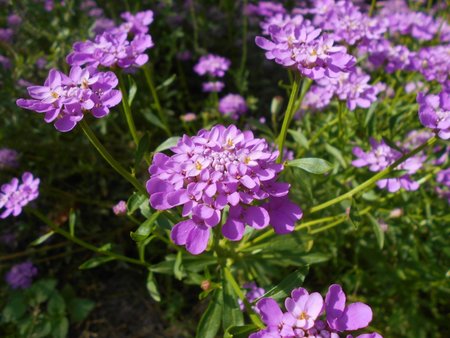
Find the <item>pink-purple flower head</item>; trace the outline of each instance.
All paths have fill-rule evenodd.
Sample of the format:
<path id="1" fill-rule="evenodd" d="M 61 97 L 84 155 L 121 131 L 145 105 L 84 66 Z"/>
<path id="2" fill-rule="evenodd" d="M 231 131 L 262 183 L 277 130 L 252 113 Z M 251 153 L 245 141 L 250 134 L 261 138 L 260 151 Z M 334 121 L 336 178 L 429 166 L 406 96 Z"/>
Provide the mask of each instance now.
<path id="1" fill-rule="evenodd" d="M 212 77 L 219 77 L 219 78 L 223 77 L 228 70 L 231 64 L 230 60 L 224 57 L 217 55 L 212 54 L 208 54 L 201 57 L 198 62 L 194 67 L 194 71 L 201 76 L 208 75 Z"/>
<path id="2" fill-rule="evenodd" d="M 273 25 L 269 27 L 270 40 L 260 36 L 256 37 L 255 41 L 258 46 L 266 51 L 266 58 L 286 67 L 293 68 L 299 70 L 302 75 L 316 80 L 325 77 L 337 77 L 340 72 L 347 72 L 353 69 L 355 62 L 355 58 L 347 53 L 345 47 L 341 46 L 335 46 L 333 40 L 326 36 L 321 34 L 322 30 L 313 26 L 307 19 L 298 24 L 290 22 L 283 26 Z"/>
<path id="3" fill-rule="evenodd" d="M 1 148 L 0 151 L 0 170 L 3 169 L 17 168 L 19 165 L 19 156 L 18 152 L 12 149 L 8 148 Z"/>
<path id="4" fill-rule="evenodd" d="M 328 338 L 351 337 L 343 333 L 345 332 L 357 330 L 367 327 L 372 319 L 372 310 L 368 305 L 359 302 L 346 305 L 346 297 L 340 285 L 335 284 L 330 286 L 327 294 L 324 300 L 320 294 L 316 292 L 310 294 L 305 288 L 298 288 L 293 290 L 290 297 L 286 298 L 285 303 L 286 312 L 283 312 L 274 299 L 270 298 L 264 298 L 259 301 L 256 306 L 263 322 L 267 327 L 261 331 L 251 334 L 250 338 L 294 338 L 313 337 Z M 378 333 L 360 334 L 357 338 L 382 338 Z M 325 320 L 321 320 L 323 315 Z"/>
<path id="5" fill-rule="evenodd" d="M 450 205 L 450 168 L 449 168 L 441 170 L 437 173 L 436 180 L 441 186 L 437 187 L 436 190 L 439 196 L 444 199 L 448 199 L 447 200 Z"/>
<path id="6" fill-rule="evenodd" d="M 245 100 L 241 95 L 237 94 L 229 94 L 220 99 L 218 108 L 219 112 L 226 116 L 228 116 L 234 120 L 238 120 L 240 116 L 244 114 L 248 111 L 248 107 Z"/>
<path id="7" fill-rule="evenodd" d="M 21 177 L 21 181 L 17 178 L 13 178 L 10 182 L 2 185 L 0 189 L 0 218 L 5 219 L 11 215 L 15 217 L 19 216 L 25 206 L 38 197 L 39 193 L 39 188 L 40 178 L 34 178 L 32 174 L 26 171 Z"/>
<path id="8" fill-rule="evenodd" d="M 374 139 L 370 139 L 372 149 L 365 153 L 360 147 L 353 147 L 353 154 L 358 158 L 351 163 L 355 167 L 362 167 L 367 166 L 371 172 L 378 172 L 383 170 L 400 158 L 402 157 L 402 153 L 392 148 L 383 141 L 378 142 Z M 419 154 L 409 158 L 395 168 L 398 170 L 405 170 L 407 173 L 399 177 L 391 178 L 385 178 L 377 181 L 377 186 L 382 189 L 386 189 L 390 192 L 396 192 L 402 188 L 408 191 L 413 191 L 419 189 L 419 183 L 411 179 L 411 175 L 417 172 L 422 166 L 426 158 L 425 156 Z"/>
<path id="9" fill-rule="evenodd" d="M 279 152 L 272 152 L 264 139 L 255 138 L 250 131 L 240 131 L 234 125 L 227 127 L 219 125 L 209 130 L 201 130 L 195 137 L 183 136 L 175 147 L 171 149 L 174 154 L 170 156 L 160 153 L 155 154 L 152 164 L 149 169 L 150 179 L 147 183 L 147 190 L 150 195 L 150 203 L 153 208 L 161 210 L 182 206 L 182 216 L 190 218 L 175 225 L 170 236 L 177 245 L 185 245 L 187 250 L 193 254 L 199 254 L 206 249 L 210 235 L 210 229 L 220 223 L 223 209 L 229 208 L 228 217 L 222 228 L 223 236 L 236 242 L 242 238 L 246 225 L 260 230 L 271 224 L 278 234 L 293 231 L 295 222 L 302 217 L 301 209 L 287 198 L 290 186 L 286 183 L 277 182 L 278 175 L 284 167 L 275 162 Z"/>
<path id="10" fill-rule="evenodd" d="M 207 81 L 209 82 L 205 82 L 202 84 L 202 88 L 203 92 L 221 92 L 225 86 L 225 85 L 223 82 L 219 81 Z"/>
<path id="11" fill-rule="evenodd" d="M 441 45 L 422 48 L 417 52 L 412 54 L 410 58 L 411 69 L 422 74 L 427 81 L 437 81 L 442 84 L 446 82 L 450 73 L 450 61 L 448 57 L 450 54 L 450 44 Z"/>
<path id="12" fill-rule="evenodd" d="M 73 46 L 73 50 L 66 58 L 67 63 L 73 66 L 97 66 L 112 67 L 117 66 L 121 68 L 139 67 L 147 63 L 148 59 L 146 51 L 154 46 L 151 36 L 147 34 L 149 26 L 153 20 L 153 11 L 144 11 L 133 15 L 127 12 L 121 16 L 127 21 L 119 26 L 108 29 L 95 37 L 93 41 L 76 42 Z M 132 34 L 132 40 L 128 35 Z"/>
<path id="13" fill-rule="evenodd" d="M 16 289 L 25 289 L 30 287 L 32 283 L 32 279 L 37 275 L 38 271 L 36 267 L 30 262 L 23 262 L 15 265 L 10 269 L 6 275 L 5 279 L 8 284 L 11 288 Z"/>
<path id="14" fill-rule="evenodd" d="M 121 216 L 126 214 L 127 210 L 127 205 L 126 201 L 120 200 L 122 201 L 120 201 L 112 207 L 113 213 L 118 216 Z"/>
<path id="15" fill-rule="evenodd" d="M 111 108 L 120 103 L 121 99 L 121 94 L 119 90 L 114 89 L 118 84 L 118 80 L 116 76 L 113 72 L 100 72 L 93 68 L 87 68 L 83 69 L 78 66 L 71 67 L 69 77 L 61 72 L 54 69 L 50 70 L 49 75 L 43 86 L 32 86 L 28 88 L 28 92 L 32 99 L 18 99 L 16 104 L 20 107 L 44 114 L 44 120 L 48 123 L 54 123 L 56 129 L 62 132 L 66 132 L 72 130 L 83 117 L 86 112 L 90 112 L 94 117 L 99 118 L 103 117 L 109 114 Z"/>
<path id="16" fill-rule="evenodd" d="M 420 91 L 417 96 L 417 101 L 419 104 L 419 110 L 418 112 L 420 121 L 422 125 L 435 131 L 439 137 L 445 140 L 450 139 L 450 92 L 442 90 L 438 95 L 429 94 L 431 95 L 426 95 Z"/>
<path id="17" fill-rule="evenodd" d="M 248 4 L 244 10 L 246 15 L 255 15 L 265 17 L 271 17 L 277 14 L 284 14 L 286 13 L 286 9 L 284 8 L 282 4 L 271 1 L 259 1 L 256 5 L 254 4 Z"/>

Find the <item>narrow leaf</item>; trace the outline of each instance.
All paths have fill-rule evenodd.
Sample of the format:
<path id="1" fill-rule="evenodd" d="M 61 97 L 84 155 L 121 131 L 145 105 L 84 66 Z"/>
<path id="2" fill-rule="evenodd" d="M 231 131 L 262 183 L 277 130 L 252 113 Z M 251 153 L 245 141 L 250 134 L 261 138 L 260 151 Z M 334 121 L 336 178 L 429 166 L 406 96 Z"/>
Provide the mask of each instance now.
<path id="1" fill-rule="evenodd" d="M 282 300 L 289 296 L 292 290 L 301 286 L 309 270 L 308 265 L 297 270 L 289 275 L 284 279 L 276 286 L 271 289 L 267 292 L 261 297 L 254 301 L 253 304 L 255 304 L 259 299 L 264 298 L 270 297 L 277 301 Z"/>
<path id="2" fill-rule="evenodd" d="M 180 138 L 181 137 L 176 136 L 175 137 L 171 137 L 166 140 L 155 149 L 154 152 L 161 152 L 170 148 L 176 146 Z"/>
<path id="3" fill-rule="evenodd" d="M 31 246 L 37 246 L 43 243 L 53 235 L 55 233 L 52 231 L 49 232 L 41 236 L 35 240 L 29 245 Z"/>
<path id="4" fill-rule="evenodd" d="M 115 258 L 110 256 L 101 256 L 99 257 L 95 257 L 88 260 L 79 266 L 79 270 L 80 268 L 81 270 L 94 268 L 98 266 L 113 260 L 115 260 Z"/>
<path id="5" fill-rule="evenodd" d="M 258 330 L 257 326 L 253 324 L 248 324 L 250 325 L 236 326 L 230 327 L 226 332 L 224 336 L 226 338 L 248 338 L 250 334 Z"/>
<path id="6" fill-rule="evenodd" d="M 226 331 L 229 327 L 239 325 L 244 325 L 243 316 L 243 312 L 239 309 L 238 297 L 234 291 L 231 285 L 226 278 L 222 278 L 223 309 L 222 318 L 223 330 Z"/>
<path id="7" fill-rule="evenodd" d="M 197 328 L 196 338 L 215 338 L 217 333 L 219 330 L 221 322 L 223 304 L 222 303 L 222 289 L 216 289 L 213 294 L 208 307 L 201 318 Z"/>
<path id="8" fill-rule="evenodd" d="M 328 161 L 318 158 L 304 158 L 300 159 L 297 159 L 286 162 L 288 166 L 295 167 L 302 169 L 310 173 L 317 174 L 322 174 L 327 172 L 332 169 L 332 165 Z"/>
<path id="9" fill-rule="evenodd" d="M 382 249 L 384 246 L 384 233 L 379 223 L 375 218 L 376 217 L 372 216 L 369 212 L 369 214 L 367 214 L 367 217 L 372 226 L 374 232 L 380 249 Z"/>
<path id="10" fill-rule="evenodd" d="M 147 276 L 146 286 L 148 291 L 149 291 L 150 296 L 157 302 L 159 302 L 161 301 L 161 297 L 159 292 L 158 290 L 157 283 L 155 279 L 152 271 L 149 271 L 148 275 Z"/>
<path id="11" fill-rule="evenodd" d="M 140 225 L 138 229 L 134 232 L 130 232 L 130 235 L 133 240 L 139 242 L 144 241 L 151 234 L 155 227 L 155 222 L 158 217 L 160 214 L 160 212 L 156 212 L 152 214 L 150 218 Z"/>

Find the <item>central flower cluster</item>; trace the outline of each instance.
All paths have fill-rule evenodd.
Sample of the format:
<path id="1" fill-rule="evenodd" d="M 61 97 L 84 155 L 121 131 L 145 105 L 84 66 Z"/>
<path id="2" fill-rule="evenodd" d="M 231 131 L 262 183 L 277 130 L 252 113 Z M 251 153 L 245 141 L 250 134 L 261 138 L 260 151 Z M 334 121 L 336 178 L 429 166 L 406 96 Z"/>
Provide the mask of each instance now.
<path id="1" fill-rule="evenodd" d="M 150 204 L 155 209 L 164 210 L 183 205 L 182 215 L 191 219 L 176 224 L 172 231 L 172 240 L 179 245 L 185 245 L 189 252 L 196 254 L 205 251 L 209 238 L 209 229 L 220 223 L 223 209 L 229 206 L 229 215 L 222 228 L 223 235 L 231 240 L 240 240 L 244 233 L 246 224 L 256 229 L 262 229 L 271 223 L 277 233 L 284 233 L 292 231 L 295 223 L 302 215 L 300 208 L 287 199 L 290 184 L 277 182 L 277 176 L 284 167 L 275 162 L 279 152 L 272 152 L 267 142 L 263 139 L 254 138 L 253 134 L 249 131 L 242 132 L 234 126 L 225 127 L 220 125 L 213 127 L 210 131 L 204 130 L 200 131 L 197 136 L 190 137 L 185 135 L 172 150 L 175 154 L 170 157 L 161 153 L 156 154 L 149 169 L 151 177 L 147 184 L 147 189 L 150 195 Z"/>

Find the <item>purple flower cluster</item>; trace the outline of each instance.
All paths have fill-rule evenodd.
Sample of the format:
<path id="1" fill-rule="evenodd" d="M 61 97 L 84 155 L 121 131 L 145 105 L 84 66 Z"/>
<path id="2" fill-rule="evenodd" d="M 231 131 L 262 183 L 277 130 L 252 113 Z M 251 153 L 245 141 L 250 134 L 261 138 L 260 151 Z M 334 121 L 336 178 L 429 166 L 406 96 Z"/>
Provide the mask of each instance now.
<path id="1" fill-rule="evenodd" d="M 148 27 L 153 21 L 153 12 L 149 10 L 132 15 L 128 11 L 120 16 L 126 21 L 119 26 L 111 28 L 96 36 L 93 41 L 76 42 L 73 46 L 73 50 L 67 57 L 67 63 L 72 66 L 92 66 L 96 67 L 100 66 L 109 67 L 117 66 L 121 68 L 139 67 L 148 62 L 148 56 L 145 51 L 154 46 L 151 36 L 148 33 Z M 129 41 L 129 35 L 133 38 Z"/>
<path id="2" fill-rule="evenodd" d="M 22 182 L 21 184 L 18 178 L 13 178 L 10 183 L 3 184 L 0 189 L 0 218 L 4 219 L 11 215 L 15 217 L 19 215 L 22 211 L 22 208 L 38 197 L 40 191 L 38 191 L 40 180 L 39 178 L 34 178 L 32 174 L 28 172 L 26 172 L 21 176 Z"/>
<path id="3" fill-rule="evenodd" d="M 335 46 L 333 40 L 328 36 L 321 34 L 322 30 L 312 25 L 310 21 L 301 19 L 303 20 L 288 20 L 288 22 L 282 25 L 273 24 L 268 27 L 268 32 L 271 40 L 257 35 L 255 41 L 258 46 L 266 51 L 266 58 L 286 67 L 297 69 L 303 75 L 312 79 L 320 79 L 324 77 L 337 77 L 339 73 L 352 71 L 355 63 L 355 58 L 347 53 L 345 47 L 341 46 Z"/>
<path id="4" fill-rule="evenodd" d="M 314 7 L 309 11 L 315 14 L 313 23 L 322 29 L 330 32 L 332 40 L 340 42 L 344 42 L 350 45 L 365 43 L 370 40 L 377 40 L 381 38 L 386 31 L 386 28 L 383 21 L 376 17 L 371 18 L 363 12 L 349 0 L 336 1 L 332 0 L 322 0 L 320 1 L 314 1 Z"/>
<path id="5" fill-rule="evenodd" d="M 37 275 L 38 271 L 36 267 L 30 262 L 23 262 L 15 265 L 10 269 L 6 275 L 5 279 L 12 289 L 25 289 L 31 287 L 33 277 Z"/>
<path id="6" fill-rule="evenodd" d="M 256 286 L 258 285 L 254 282 L 248 282 L 243 285 L 243 288 L 246 289 L 245 298 L 249 301 L 247 302 L 251 303 L 264 295 L 266 292 L 263 288 Z M 238 300 L 241 311 L 244 311 L 245 307 L 243 302 L 240 299 Z M 258 309 L 255 305 L 255 307 L 253 307 L 253 310 L 258 313 Z"/>
<path id="7" fill-rule="evenodd" d="M 441 187 L 437 187 L 436 190 L 438 194 L 441 198 L 447 199 L 447 200 L 450 205 L 450 168 L 448 168 L 442 170 L 438 172 L 436 177 L 436 181 L 441 184 Z"/>
<path id="8" fill-rule="evenodd" d="M 219 81 L 210 81 L 208 82 L 204 82 L 202 85 L 203 92 L 221 92 L 223 89 L 225 85 L 223 82 Z"/>
<path id="9" fill-rule="evenodd" d="M 19 155 L 15 150 L 7 148 L 1 148 L 0 151 L 0 169 L 2 169 L 15 168 L 19 166 Z"/>
<path id="10" fill-rule="evenodd" d="M 362 167 L 367 166 L 371 172 L 378 172 L 385 169 L 399 159 L 403 154 L 387 145 L 383 140 L 379 142 L 373 139 L 370 139 L 370 143 L 372 147 L 371 151 L 365 152 L 359 147 L 353 147 L 353 153 L 358 159 L 351 162 L 354 167 Z M 407 173 L 399 177 L 381 179 L 377 182 L 377 186 L 382 189 L 386 189 L 390 192 L 396 192 L 402 188 L 408 191 L 413 191 L 419 189 L 419 183 L 412 180 L 411 175 L 417 172 L 422 166 L 427 157 L 419 154 L 409 158 L 394 169 L 399 170 L 405 170 Z"/>
<path id="11" fill-rule="evenodd" d="M 450 92 L 442 91 L 437 95 L 432 95 L 434 94 L 426 95 L 420 91 L 417 96 L 417 101 L 419 104 L 419 110 L 418 112 L 420 121 L 422 125 L 435 131 L 439 137 L 445 140 L 450 139 Z"/>
<path id="12" fill-rule="evenodd" d="M 410 61 L 410 68 L 422 74 L 427 81 L 436 81 L 444 85 L 448 81 L 448 77 L 450 73 L 450 60 L 447 55 L 450 55 L 450 44 L 445 45 L 441 45 L 422 48 L 417 52 L 411 54 Z"/>
<path id="13" fill-rule="evenodd" d="M 202 130 L 195 136 L 191 137 L 184 135 L 175 147 L 171 148 L 174 155 L 170 156 L 160 153 L 155 154 L 152 164 L 149 169 L 150 178 L 147 184 L 151 206 L 158 210 L 164 210 L 183 205 L 182 217 L 191 217 L 175 225 L 171 233 L 172 240 L 178 245 L 184 245 L 191 254 L 199 254 L 206 249 L 210 235 L 210 229 L 220 224 L 223 209 L 229 207 L 228 217 L 222 227 L 222 232 L 225 237 L 233 241 L 239 241 L 243 236 L 246 225 L 258 229 L 266 228 L 270 223 L 278 234 L 293 232 L 295 224 L 302 216 L 302 211 L 297 205 L 289 201 L 287 196 L 290 186 L 286 183 L 276 182 L 278 175 L 284 167 L 276 162 L 278 151 L 272 152 L 264 139 L 255 138 L 250 131 L 242 132 L 232 125 L 228 127 L 218 125 L 209 130 Z"/>
<path id="14" fill-rule="evenodd" d="M 352 111 L 356 109 L 356 107 L 369 108 L 372 103 L 376 101 L 379 90 L 378 88 L 369 84 L 370 76 L 366 74 L 358 67 L 349 73 L 341 73 L 335 78 L 322 78 L 309 90 L 305 96 L 305 102 L 302 107 L 312 108 L 314 110 L 321 110 L 330 103 L 333 96 L 337 96 L 341 100 L 346 100 L 348 109 Z"/>
<path id="15" fill-rule="evenodd" d="M 194 70 L 198 75 L 203 76 L 208 75 L 213 81 L 204 82 L 202 86 L 203 92 L 221 92 L 225 85 L 222 81 L 218 81 L 214 78 L 222 78 L 228 70 L 231 64 L 230 60 L 224 57 L 212 54 L 208 54 L 203 56 L 202 56 L 194 67 Z"/>
<path id="16" fill-rule="evenodd" d="M 339 284 L 333 284 L 329 288 L 324 301 L 322 296 L 316 292 L 310 294 L 305 288 L 298 288 L 293 290 L 290 297 L 286 298 L 285 303 L 286 312 L 283 312 L 275 300 L 271 298 L 264 298 L 258 301 L 256 306 L 263 322 L 268 326 L 264 329 L 252 334 L 248 338 L 287 338 L 320 337 L 337 338 L 341 337 L 352 338 L 352 335 L 347 335 L 341 336 L 342 332 L 358 330 L 367 327 L 372 320 L 372 309 L 367 305 L 360 302 L 352 303 L 346 306 L 346 296 Z M 377 333 L 359 334 L 357 338 L 383 338 Z M 318 319 L 324 315 L 324 320 Z"/>
<path id="17" fill-rule="evenodd" d="M 234 120 L 238 120 L 240 116 L 246 113 L 248 109 L 245 99 L 241 96 L 237 94 L 229 94 L 220 99 L 218 108 L 219 112 L 226 116 L 228 116 Z"/>
<path id="18" fill-rule="evenodd" d="M 119 90 L 114 89 L 118 84 L 118 80 L 116 76 L 113 72 L 100 72 L 95 68 L 91 67 L 83 69 L 77 65 L 71 68 L 69 76 L 67 76 L 61 72 L 54 69 L 50 70 L 49 75 L 43 86 L 32 86 L 28 88 L 28 92 L 32 99 L 18 99 L 16 104 L 20 107 L 38 112 L 43 113 L 45 122 L 49 123 L 53 122 L 56 129 L 62 132 L 66 132 L 72 130 L 80 120 L 82 120 L 86 112 L 90 112 L 94 117 L 99 118 L 109 115 L 110 109 L 120 103 L 122 97 Z"/>
<path id="19" fill-rule="evenodd" d="M 286 11 L 282 4 L 270 1 L 260 1 L 256 4 L 248 4 L 245 9 L 245 14 L 248 15 L 253 15 L 265 17 L 272 17 L 277 14 L 284 14 L 287 12 Z"/>

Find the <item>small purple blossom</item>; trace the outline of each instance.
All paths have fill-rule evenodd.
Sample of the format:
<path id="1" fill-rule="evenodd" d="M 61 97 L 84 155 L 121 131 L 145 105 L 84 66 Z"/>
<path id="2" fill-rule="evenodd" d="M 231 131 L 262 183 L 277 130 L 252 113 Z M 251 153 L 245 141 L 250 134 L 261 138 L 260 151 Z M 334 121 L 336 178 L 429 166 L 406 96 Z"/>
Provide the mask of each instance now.
<path id="1" fill-rule="evenodd" d="M 420 121 L 422 125 L 435 131 L 439 137 L 445 140 L 450 139 L 450 92 L 442 91 L 437 95 L 429 94 L 431 95 L 426 95 L 420 91 L 417 96 L 417 101 L 419 104 L 419 110 L 418 112 Z"/>
<path id="2" fill-rule="evenodd" d="M 149 29 L 149 25 L 153 22 L 154 18 L 153 11 L 149 10 L 139 12 L 134 15 L 129 12 L 122 13 L 120 17 L 126 21 L 119 27 L 125 31 L 136 35 L 141 34 L 146 34 Z"/>
<path id="3" fill-rule="evenodd" d="M 200 76 L 207 75 L 214 77 L 223 77 L 228 70 L 231 64 L 230 60 L 224 57 L 212 54 L 207 54 L 209 55 L 202 56 L 198 62 L 194 67 L 194 71 Z"/>
<path id="4" fill-rule="evenodd" d="M 1 148 L 0 151 L 0 169 L 17 168 L 19 165 L 19 159 L 18 161 L 19 156 L 18 152 L 12 149 L 6 148 Z"/>
<path id="5" fill-rule="evenodd" d="M 22 208 L 38 197 L 39 193 L 38 187 L 39 188 L 40 178 L 34 178 L 32 174 L 26 171 L 21 178 L 21 184 L 18 178 L 13 178 L 9 183 L 1 185 L 0 192 L 0 211 L 2 211 L 0 218 L 4 219 L 11 215 L 17 217 L 22 212 Z"/>
<path id="6" fill-rule="evenodd" d="M 10 69 L 11 67 L 11 60 L 7 57 L 3 55 L 0 54 L 0 65 L 5 69 Z"/>
<path id="7" fill-rule="evenodd" d="M 9 42 L 10 42 L 14 33 L 12 29 L 8 28 L 0 28 L 0 41 Z"/>
<path id="8" fill-rule="evenodd" d="M 122 97 L 119 90 L 114 89 L 118 84 L 118 80 L 116 76 L 113 72 L 99 72 L 94 68 L 83 69 L 77 66 L 71 68 L 69 76 L 67 76 L 61 72 L 54 69 L 50 70 L 49 75 L 43 86 L 32 86 L 28 88 L 28 92 L 32 99 L 18 99 L 16 103 L 20 107 L 34 111 L 38 113 L 44 113 L 44 120 L 48 123 L 54 123 L 56 129 L 62 132 L 67 132 L 73 129 L 80 120 L 83 119 L 85 113 L 90 112 L 94 117 L 99 118 L 103 117 L 109 114 L 111 108 L 120 103 Z"/>
<path id="9" fill-rule="evenodd" d="M 118 216 L 121 216 L 126 214 L 127 212 L 127 203 L 124 201 L 122 200 L 117 203 L 117 204 L 112 207 L 113 213 Z"/>
<path id="10" fill-rule="evenodd" d="M 22 21 L 22 18 L 18 15 L 14 13 L 12 14 L 10 14 L 7 19 L 8 26 L 12 27 L 16 27 L 20 25 Z"/>
<path id="11" fill-rule="evenodd" d="M 347 53 L 345 47 L 341 46 L 334 46 L 334 41 L 326 35 L 321 35 L 322 30 L 313 26 L 308 20 L 303 20 L 300 24 L 289 22 L 283 26 L 271 25 L 268 29 L 270 36 L 270 40 L 261 36 L 257 36 L 255 41 L 258 46 L 266 51 L 266 58 L 286 67 L 297 69 L 302 75 L 316 80 L 325 77 L 337 77 L 339 73 L 351 71 L 355 64 L 355 58 Z"/>
<path id="12" fill-rule="evenodd" d="M 278 175 L 284 167 L 276 162 L 278 151 L 272 152 L 264 139 L 255 138 L 250 131 L 242 132 L 232 125 L 227 128 L 218 124 L 209 131 L 203 129 L 195 136 L 191 137 L 184 135 L 175 147 L 171 148 L 174 155 L 170 156 L 160 153 L 155 154 L 152 164 L 149 169 L 150 179 L 147 183 L 151 206 L 158 210 L 164 210 L 183 205 L 182 216 L 191 218 L 176 224 L 172 230 L 171 237 L 177 245 L 186 245 L 186 249 L 193 254 L 199 254 L 206 249 L 210 235 L 210 229 L 220 223 L 223 208 L 229 206 L 228 217 L 222 228 L 223 236 L 236 242 L 242 238 L 246 225 L 260 230 L 271 224 L 277 233 L 285 233 L 293 230 L 295 222 L 302 217 L 301 209 L 287 198 L 290 186 L 286 183 L 276 182 Z M 282 217 L 276 213 L 283 213 Z"/>
<path id="13" fill-rule="evenodd" d="M 266 17 L 271 17 L 277 14 L 284 14 L 286 13 L 286 9 L 284 8 L 282 4 L 270 1 L 259 1 L 256 5 L 254 4 L 248 4 L 244 10 L 246 15 L 254 15 Z"/>
<path id="14" fill-rule="evenodd" d="M 194 113 L 190 112 L 186 114 L 180 116 L 180 119 L 185 122 L 192 122 L 196 120 L 197 119 L 197 115 Z"/>
<path id="15" fill-rule="evenodd" d="M 15 265 L 10 269 L 6 275 L 5 279 L 12 289 L 25 289 L 31 287 L 33 277 L 37 275 L 38 271 L 36 267 L 30 262 L 23 262 Z"/>
<path id="16" fill-rule="evenodd" d="M 223 82 L 219 81 L 208 81 L 210 82 L 205 82 L 202 84 L 202 88 L 203 92 L 221 92 L 225 86 L 225 85 Z"/>
<path id="17" fill-rule="evenodd" d="M 241 96 L 237 94 L 229 94 L 224 97 L 220 99 L 218 108 L 219 112 L 226 116 L 228 116 L 234 120 L 238 120 L 240 116 L 246 113 L 248 109 L 245 99 Z"/>
<path id="18" fill-rule="evenodd" d="M 248 282 L 243 285 L 243 288 L 246 289 L 245 297 L 248 301 L 250 303 L 254 302 L 257 299 L 261 297 L 265 294 L 266 291 L 262 288 L 257 286 L 258 285 L 254 282 Z M 244 308 L 244 304 L 239 298 L 238 303 L 239 301 L 239 306 L 241 311 L 244 311 L 245 307 Z M 252 308 L 256 311 L 258 311 L 259 310 L 255 307 Z"/>
<path id="19" fill-rule="evenodd" d="M 365 152 L 359 147 L 353 147 L 353 153 L 358 159 L 352 161 L 352 165 L 359 168 L 360 167 L 367 166 L 371 172 L 378 172 L 385 169 L 399 159 L 403 154 L 387 145 L 383 140 L 379 142 L 373 139 L 370 139 L 370 143 L 372 147 L 371 151 Z M 390 192 L 395 192 L 402 188 L 408 191 L 413 191 L 419 189 L 419 184 L 411 179 L 411 175 L 417 172 L 421 168 L 426 158 L 418 153 L 418 155 L 411 157 L 396 167 L 396 170 L 405 170 L 407 173 L 399 177 L 382 179 L 377 182 L 377 186 L 382 189 L 386 189 Z"/>

